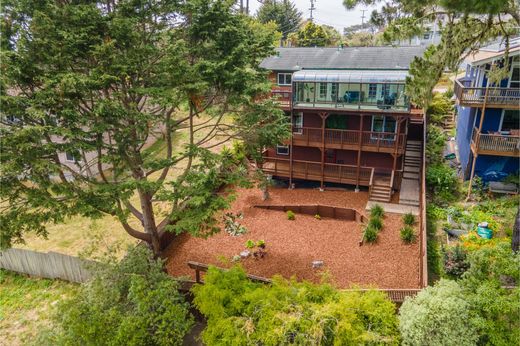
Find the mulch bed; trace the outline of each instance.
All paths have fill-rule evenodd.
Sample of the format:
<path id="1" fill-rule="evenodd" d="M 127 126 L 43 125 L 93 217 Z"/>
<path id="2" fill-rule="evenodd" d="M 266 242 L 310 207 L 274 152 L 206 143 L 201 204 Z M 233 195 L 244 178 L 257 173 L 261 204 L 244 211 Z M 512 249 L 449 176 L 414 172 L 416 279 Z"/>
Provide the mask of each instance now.
<path id="1" fill-rule="evenodd" d="M 419 288 L 419 244 L 404 245 L 399 236 L 399 230 L 402 226 L 401 215 L 386 213 L 383 227 L 376 244 L 358 245 L 362 235 L 362 226 L 354 221 L 336 220 L 328 218 L 317 220 L 311 215 L 296 214 L 296 220 L 290 221 L 283 212 L 252 207 L 261 204 L 319 204 L 357 209 L 361 213 L 366 215 L 365 207 L 369 196 L 365 192 L 337 191 L 320 192 L 316 190 L 304 189 L 289 190 L 281 188 L 270 188 L 271 198 L 267 201 L 261 201 L 261 192 L 257 189 L 239 190 L 231 209 L 235 213 L 242 212 L 245 218 L 239 222 L 249 229 L 245 235 L 234 237 L 223 231 L 207 239 L 196 238 L 186 234 L 177 237 L 165 252 L 168 272 L 174 276 L 188 276 L 194 279 L 194 273 L 187 265 L 188 260 L 225 267 L 230 267 L 231 258 L 245 249 L 245 242 L 249 239 L 266 241 L 267 256 L 257 260 L 250 258 L 239 261 L 248 273 L 269 278 L 276 274 L 316 282 L 320 281 L 325 271 L 333 284 L 343 289 L 353 285 L 372 286 L 383 288 Z M 324 270 L 313 269 L 311 263 L 314 259 L 324 261 Z"/>

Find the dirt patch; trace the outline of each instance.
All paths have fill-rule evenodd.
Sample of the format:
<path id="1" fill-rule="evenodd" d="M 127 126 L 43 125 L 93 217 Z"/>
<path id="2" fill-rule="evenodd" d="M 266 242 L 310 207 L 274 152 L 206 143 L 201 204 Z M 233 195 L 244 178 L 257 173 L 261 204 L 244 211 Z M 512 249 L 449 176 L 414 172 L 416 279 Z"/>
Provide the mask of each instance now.
<path id="1" fill-rule="evenodd" d="M 194 277 L 193 271 L 189 269 L 186 263 L 191 260 L 203 263 L 227 267 L 232 257 L 245 249 L 245 242 L 249 239 L 266 241 L 268 256 L 257 260 L 250 258 L 240 261 L 248 273 L 269 278 L 276 274 L 319 282 L 322 276 L 323 270 L 312 269 L 312 261 L 319 260 L 324 261 L 324 268 L 333 283 L 342 288 L 354 285 L 374 285 L 381 288 L 419 288 L 419 244 L 403 245 L 399 236 L 399 230 L 402 226 L 400 215 L 386 214 L 384 221 L 384 229 L 380 232 L 377 244 L 358 246 L 362 231 L 362 225 L 354 221 L 337 220 L 329 218 L 318 220 L 310 215 L 296 214 L 296 220 L 288 220 L 285 214 L 278 211 L 254 208 L 253 205 L 282 204 L 322 204 L 355 209 L 364 216 L 368 195 L 364 193 L 333 191 L 271 189 L 271 200 L 263 202 L 259 190 L 238 190 L 238 197 L 231 208 L 234 213 L 243 212 L 244 218 L 240 221 L 249 231 L 242 236 L 234 237 L 223 231 L 207 239 L 202 239 L 184 235 L 179 236 L 166 251 L 168 272 L 172 275 Z"/>

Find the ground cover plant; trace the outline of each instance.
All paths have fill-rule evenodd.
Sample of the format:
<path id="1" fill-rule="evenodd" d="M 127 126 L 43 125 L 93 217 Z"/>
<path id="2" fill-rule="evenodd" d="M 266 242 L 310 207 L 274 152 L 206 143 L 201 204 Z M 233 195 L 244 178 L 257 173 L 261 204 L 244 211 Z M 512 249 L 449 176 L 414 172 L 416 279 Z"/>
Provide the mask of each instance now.
<path id="1" fill-rule="evenodd" d="M 413 243 L 416 239 L 416 235 L 414 230 L 412 226 L 406 225 L 400 230 L 400 236 L 404 243 L 408 244 Z"/>
<path id="2" fill-rule="evenodd" d="M 397 345 L 399 340 L 396 317 L 394 311 L 395 307 L 382 292 L 373 291 L 361 292 L 338 291 L 328 284 L 317 285 L 304 282 L 288 281 L 276 276 L 271 285 L 251 282 L 241 268 L 235 267 L 225 272 L 212 267 L 205 276 L 205 285 L 198 285 L 193 288 L 195 306 L 207 317 L 207 326 L 202 335 L 203 341 L 209 345 L 252 345 L 256 344 L 271 345 L 321 345 L 374 344 Z"/>
<path id="3" fill-rule="evenodd" d="M 30 344 L 38 334 L 41 329 L 47 328 L 51 322 L 51 318 L 55 312 L 56 304 L 61 300 L 74 295 L 78 289 L 78 285 L 59 280 L 54 280 L 37 278 L 15 273 L 0 269 L 0 328 L 2 336 L 2 342 L 6 345 L 15 345 Z"/>
<path id="4" fill-rule="evenodd" d="M 376 204 L 370 208 L 370 216 L 367 224 L 364 229 L 363 234 L 362 240 L 369 243 L 373 243 L 377 241 L 378 233 L 382 230 L 383 226 L 384 208 L 378 204 Z"/>

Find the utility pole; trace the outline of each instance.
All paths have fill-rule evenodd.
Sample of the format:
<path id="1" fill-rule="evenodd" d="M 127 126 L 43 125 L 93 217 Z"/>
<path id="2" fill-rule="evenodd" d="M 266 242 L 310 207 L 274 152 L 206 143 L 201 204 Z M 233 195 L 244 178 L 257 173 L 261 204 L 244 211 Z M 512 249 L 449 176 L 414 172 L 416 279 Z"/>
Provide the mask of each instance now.
<path id="1" fill-rule="evenodd" d="M 364 24 L 365 15 L 364 13 L 368 10 L 364 9 L 362 11 L 361 9 L 362 15 L 361 17 L 362 21 L 362 27 Z"/>
<path id="2" fill-rule="evenodd" d="M 317 9 L 316 8 L 314 5 L 316 1 L 317 0 L 310 0 L 311 5 L 309 9 L 310 11 L 310 15 L 309 19 L 312 23 L 313 21 L 313 11 Z"/>

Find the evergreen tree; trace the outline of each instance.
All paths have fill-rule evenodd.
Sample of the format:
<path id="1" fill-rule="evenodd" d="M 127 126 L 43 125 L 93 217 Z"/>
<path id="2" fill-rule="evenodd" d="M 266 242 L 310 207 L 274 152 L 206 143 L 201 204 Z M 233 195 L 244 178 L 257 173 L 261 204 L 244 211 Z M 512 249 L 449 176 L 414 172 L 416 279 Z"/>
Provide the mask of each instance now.
<path id="1" fill-rule="evenodd" d="M 327 46 L 331 44 L 331 38 L 328 34 L 326 30 L 321 26 L 309 21 L 306 25 L 297 32 L 297 45 L 301 47 L 323 47 Z"/>
<path id="2" fill-rule="evenodd" d="M 168 231 L 206 235 L 218 231 L 215 212 L 227 206 L 229 198 L 215 192 L 224 185 L 239 182 L 246 172 L 238 163 L 227 155 L 214 154 L 210 149 L 231 139 L 246 139 L 249 152 L 257 153 L 260 147 L 277 142 L 288 133 L 285 117 L 271 100 L 258 101 L 271 89 L 268 80 L 258 66 L 262 59 L 273 54 L 274 30 L 234 11 L 232 0 L 190 0 L 185 2 L 156 0 L 86 1 L 73 2 L 29 0 L 21 2 L 2 2 L 2 26 L 1 153 L 0 191 L 2 198 L 0 246 L 5 247 L 22 240 L 26 231 L 46 236 L 46 224 L 61 222 L 73 215 L 96 217 L 106 214 L 116 217 L 128 234 L 149 244 L 157 255 L 160 251 L 160 235 Z M 153 156 L 145 149 L 155 135 L 163 149 Z M 182 135 L 188 139 L 185 145 L 177 145 Z M 62 158 L 66 152 L 71 162 Z"/>
<path id="3" fill-rule="evenodd" d="M 302 21 L 302 15 L 295 6 L 293 2 L 289 0 L 266 0 L 261 5 L 257 13 L 257 18 L 261 23 L 275 22 L 277 26 L 277 30 L 282 34 L 282 39 L 285 40 L 290 33 L 297 32 Z"/>

